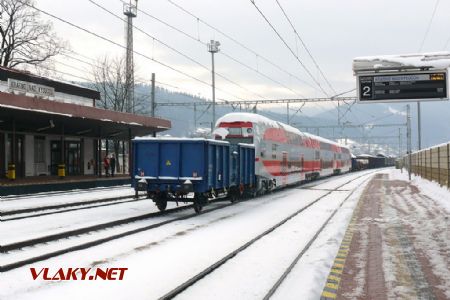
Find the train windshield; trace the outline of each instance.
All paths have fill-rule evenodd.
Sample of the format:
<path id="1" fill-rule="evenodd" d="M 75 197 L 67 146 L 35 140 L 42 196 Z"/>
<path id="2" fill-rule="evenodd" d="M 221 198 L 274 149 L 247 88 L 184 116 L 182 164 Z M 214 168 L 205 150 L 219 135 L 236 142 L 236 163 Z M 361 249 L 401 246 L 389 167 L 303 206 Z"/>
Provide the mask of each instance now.
<path id="1" fill-rule="evenodd" d="M 230 127 L 226 126 L 228 127 L 222 127 L 216 130 L 216 138 L 221 139 L 228 141 L 233 144 L 244 143 L 249 144 L 253 144 L 253 128 L 251 127 Z"/>
<path id="2" fill-rule="evenodd" d="M 228 141 L 233 144 L 244 143 L 249 144 L 253 144 L 253 137 L 228 137 L 228 136 L 224 139 L 227 141 Z"/>

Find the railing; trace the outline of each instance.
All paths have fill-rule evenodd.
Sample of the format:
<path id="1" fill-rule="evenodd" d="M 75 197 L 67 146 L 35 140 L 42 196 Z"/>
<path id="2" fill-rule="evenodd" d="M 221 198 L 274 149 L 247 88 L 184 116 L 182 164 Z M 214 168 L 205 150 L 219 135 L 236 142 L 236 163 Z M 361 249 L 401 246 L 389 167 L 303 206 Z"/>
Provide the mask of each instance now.
<path id="1" fill-rule="evenodd" d="M 446 186 L 450 188 L 450 143 L 446 143 L 448 144 L 443 144 L 430 148 L 416 152 L 411 154 L 411 173 L 426 179 L 437 182 L 442 186 Z M 404 165 L 407 166 L 408 164 L 408 155 L 404 159 Z"/>

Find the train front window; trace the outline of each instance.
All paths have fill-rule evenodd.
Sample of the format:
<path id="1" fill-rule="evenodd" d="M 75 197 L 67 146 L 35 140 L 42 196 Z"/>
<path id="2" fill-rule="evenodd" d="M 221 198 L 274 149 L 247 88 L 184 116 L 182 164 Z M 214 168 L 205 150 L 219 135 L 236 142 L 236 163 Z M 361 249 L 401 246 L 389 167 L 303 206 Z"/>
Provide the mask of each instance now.
<path id="1" fill-rule="evenodd" d="M 241 136 L 242 134 L 242 128 L 228 128 L 227 131 L 228 129 L 228 134 L 231 135 L 237 135 Z"/>
<path id="2" fill-rule="evenodd" d="M 230 137 L 228 136 L 224 139 L 227 141 L 228 141 L 233 144 L 244 143 L 249 144 L 253 144 L 253 137 Z"/>

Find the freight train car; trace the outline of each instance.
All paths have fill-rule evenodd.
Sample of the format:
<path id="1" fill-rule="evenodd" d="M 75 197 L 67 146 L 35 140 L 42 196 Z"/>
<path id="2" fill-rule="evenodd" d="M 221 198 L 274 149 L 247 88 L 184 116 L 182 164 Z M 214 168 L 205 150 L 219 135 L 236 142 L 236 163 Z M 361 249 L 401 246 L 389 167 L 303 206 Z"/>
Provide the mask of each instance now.
<path id="1" fill-rule="evenodd" d="M 258 193 L 262 194 L 271 190 L 314 178 L 347 172 L 351 169 L 351 158 L 349 149 L 334 142 L 311 134 L 305 133 L 291 126 L 270 119 L 260 115 L 248 113 L 230 113 L 219 119 L 216 124 L 215 137 L 217 139 L 228 141 L 233 144 L 240 143 L 255 144 L 255 165 L 256 187 Z"/>
<path id="2" fill-rule="evenodd" d="M 254 168 L 255 154 L 253 145 L 243 144 L 232 144 L 222 141 L 202 139 L 168 138 L 143 138 L 133 140 L 133 172 L 134 176 L 133 185 L 136 191 L 146 191 L 149 198 L 153 200 L 161 211 L 165 210 L 168 201 L 193 202 L 195 211 L 200 212 L 208 200 L 222 194 L 229 195 L 234 200 L 246 191 L 251 191 L 255 185 L 255 173 Z"/>
<path id="3" fill-rule="evenodd" d="M 348 172 L 351 167 L 351 158 L 349 149 L 334 142 L 323 138 L 302 132 L 288 125 L 274 121 L 259 115 L 246 113 L 232 113 L 222 117 L 217 121 L 214 140 L 201 139 L 151 138 L 133 140 L 133 183 L 136 193 L 140 190 L 146 191 L 149 198 L 152 198 L 160 210 L 165 210 L 168 201 L 176 201 L 193 202 L 196 212 L 200 212 L 209 199 L 221 194 L 230 196 L 231 200 L 247 195 L 263 194 L 279 188 L 324 176 Z"/>

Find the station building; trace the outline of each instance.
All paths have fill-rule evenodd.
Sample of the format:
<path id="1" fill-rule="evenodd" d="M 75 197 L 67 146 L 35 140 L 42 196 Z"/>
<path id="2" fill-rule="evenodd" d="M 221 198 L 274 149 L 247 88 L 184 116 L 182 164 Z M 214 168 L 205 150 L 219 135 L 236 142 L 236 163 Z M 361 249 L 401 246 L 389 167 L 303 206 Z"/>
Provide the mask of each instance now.
<path id="1" fill-rule="evenodd" d="M 105 155 L 111 155 L 111 145 L 115 140 L 120 146 L 120 153 L 114 153 L 117 163 L 119 173 L 126 175 L 131 164 L 130 149 L 132 138 L 151 134 L 169 129 L 172 125 L 168 120 L 103 109 L 96 107 L 96 101 L 100 99 L 100 93 L 88 88 L 51 79 L 12 69 L 0 67 L 0 183 L 10 182 L 33 177 L 46 178 L 58 177 L 58 168 L 64 168 L 66 176 L 90 177 L 104 176 L 103 161 Z M 13 168 L 15 175 L 13 179 L 12 172 Z"/>

